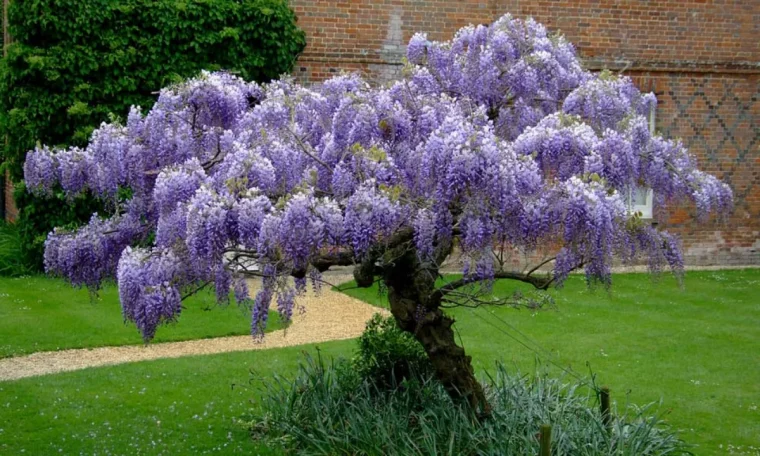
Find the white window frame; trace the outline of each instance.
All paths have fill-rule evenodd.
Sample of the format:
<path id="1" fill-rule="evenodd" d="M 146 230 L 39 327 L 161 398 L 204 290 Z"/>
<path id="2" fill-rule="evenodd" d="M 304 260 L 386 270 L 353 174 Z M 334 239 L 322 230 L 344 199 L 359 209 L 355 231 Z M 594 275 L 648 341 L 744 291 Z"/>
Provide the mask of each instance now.
<path id="1" fill-rule="evenodd" d="M 646 193 L 644 200 L 644 204 L 634 204 L 634 191 L 645 190 L 639 186 L 638 188 L 629 190 L 627 200 L 628 210 L 631 215 L 638 213 L 641 213 L 640 217 L 643 219 L 649 220 L 653 219 L 653 193 L 652 189 L 648 188 L 645 189 Z M 649 119 L 649 125 L 650 133 L 654 135 L 656 122 L 656 109 L 654 105 L 650 106 Z"/>
<path id="2" fill-rule="evenodd" d="M 640 213 L 640 218 L 649 220 L 653 218 L 653 190 L 648 188 L 644 189 L 639 186 L 637 189 L 628 191 L 628 210 L 631 215 L 638 213 Z M 645 190 L 646 194 L 644 204 L 635 204 L 634 199 L 634 192 L 638 190 Z"/>

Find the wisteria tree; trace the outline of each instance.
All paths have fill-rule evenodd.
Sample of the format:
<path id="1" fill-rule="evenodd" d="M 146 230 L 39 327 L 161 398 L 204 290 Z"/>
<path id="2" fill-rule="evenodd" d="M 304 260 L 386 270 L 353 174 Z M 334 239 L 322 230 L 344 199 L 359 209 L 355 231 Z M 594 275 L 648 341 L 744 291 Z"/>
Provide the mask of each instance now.
<path id="1" fill-rule="evenodd" d="M 468 357 L 455 341 L 451 318 L 444 313 L 445 306 L 502 303 L 488 294 L 492 282 L 505 279 L 523 281 L 539 289 L 561 284 L 573 270 L 582 269 L 589 281 L 610 285 L 612 261 L 646 261 L 654 272 L 668 266 L 677 273 L 683 268 L 678 239 L 643 222 L 626 207 L 627 194 L 639 186 L 653 189 L 658 207 L 693 201 L 701 217 L 729 211 L 733 201 L 729 187 L 697 169 L 695 160 L 680 143 L 650 133 L 645 115 L 657 100 L 652 94 L 641 94 L 628 78 L 583 70 L 572 45 L 532 20 L 519 20 L 506 15 L 490 26 L 464 27 L 450 42 L 431 42 L 421 33 L 410 39 L 405 77 L 385 88 L 372 87 L 354 75 L 341 75 L 314 87 L 301 87 L 287 78 L 260 86 L 224 73 L 208 73 L 162 91 L 154 108 L 146 114 L 135 106 L 124 123 L 102 124 L 86 149 L 52 150 L 44 146 L 28 153 L 25 169 L 27 187 L 41 195 L 59 187 L 73 197 L 87 188 L 108 203 L 113 216 L 93 215 L 91 223 L 73 231 L 58 229 L 48 236 L 45 258 L 46 271 L 67 278 L 73 285 L 97 288 L 104 279 L 116 276 L 124 318 L 135 323 L 148 342 L 159 325 L 179 318 L 183 297 L 213 283 L 219 302 L 228 301 L 231 289 L 238 304 L 251 307 L 253 335 L 262 337 L 270 304 L 275 302 L 282 318 L 288 320 L 309 278 L 318 286 L 322 272 L 335 265 L 353 266 L 357 285 L 367 287 L 379 280 L 386 287 L 392 312 L 401 328 L 414 334 L 424 347 L 440 379 L 452 396 L 483 410 L 488 408 Z M 461 279 L 440 285 L 440 267 L 455 250 L 464 264 Z M 245 278 L 261 277 L 262 290 L 250 297 Z"/>

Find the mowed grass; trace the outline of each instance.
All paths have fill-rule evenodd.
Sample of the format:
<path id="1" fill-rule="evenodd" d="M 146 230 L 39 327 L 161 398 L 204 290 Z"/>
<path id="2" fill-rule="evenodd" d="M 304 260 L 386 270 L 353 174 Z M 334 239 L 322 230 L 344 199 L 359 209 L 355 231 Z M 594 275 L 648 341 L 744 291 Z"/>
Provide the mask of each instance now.
<path id="1" fill-rule="evenodd" d="M 580 277 L 573 277 L 563 290 L 553 291 L 557 308 L 534 311 L 504 308 L 451 311 L 458 320 L 456 327 L 481 374 L 498 359 L 513 363 L 524 372 L 533 372 L 537 355 L 514 340 L 518 330 L 551 353 L 546 357 L 585 376 L 589 362 L 600 384 L 612 386 L 613 398 L 622 407 L 627 401 L 641 405 L 662 399 L 666 419 L 682 432 L 683 439 L 698 445 L 693 452 L 698 455 L 758 454 L 760 436 L 760 271 L 754 270 L 688 273 L 683 291 L 669 276 L 656 283 L 644 274 L 615 275 L 612 293 L 588 290 Z M 235 420 L 256 407 L 260 390 L 251 379 L 293 374 L 304 347 L 182 358 L 112 366 L 0 383 L 0 454 L 119 454 L 182 455 L 209 454 L 279 454 L 279 450 L 256 443 Z M 351 356 L 355 341 L 320 344 L 323 356 Z M 353 295 L 380 305 L 387 301 L 375 289 L 348 291 Z M 496 286 L 504 294 L 521 285 L 504 281 Z"/>
<path id="2" fill-rule="evenodd" d="M 271 379 L 274 372 L 284 375 L 294 374 L 303 350 L 307 349 L 315 356 L 314 346 L 160 360 L 84 370 L 10 382 L 0 382 L 0 455 L 137 455 L 166 456 L 214 454 L 221 455 L 257 455 L 280 454 L 277 448 L 269 448 L 252 440 L 245 426 L 235 422 L 254 407 L 261 392 L 261 376 Z M 322 355 L 329 356 L 351 352 L 353 340 L 320 345 Z"/>
<path id="3" fill-rule="evenodd" d="M 596 375 L 596 383 L 610 386 L 619 405 L 629 402 L 641 405 L 662 400 L 661 411 L 666 412 L 666 420 L 680 430 L 685 441 L 698 445 L 694 452 L 699 455 L 760 454 L 760 269 L 688 272 L 682 289 L 672 276 L 664 275 L 657 282 L 645 274 L 614 275 L 612 290 L 588 290 L 582 276 L 573 276 L 563 289 L 551 291 L 557 307 L 536 311 L 498 307 L 471 309 L 459 308 L 449 311 L 457 320 L 456 329 L 478 370 L 490 368 L 495 358 L 511 363 L 523 371 L 531 371 L 535 366 L 537 356 L 587 376 L 590 368 Z M 373 289 L 348 289 L 346 293 L 376 305 L 387 306 L 387 298 Z M 512 281 L 500 281 L 494 286 L 497 294 L 508 295 L 517 289 L 529 292 L 530 288 Z"/>
<path id="4" fill-rule="evenodd" d="M 0 277 L 0 358 L 27 354 L 35 352 L 77 348 L 142 344 L 142 339 L 135 325 L 123 321 L 116 285 L 106 285 L 95 298 L 85 289 L 75 289 L 62 280 L 39 276 L 17 278 Z M 250 318 L 248 312 L 233 304 L 223 307 L 216 305 L 213 291 L 204 290 L 184 301 L 185 307 L 178 322 L 159 328 L 154 343 L 250 334 Z M 268 330 L 279 328 L 279 318 L 272 316 Z"/>

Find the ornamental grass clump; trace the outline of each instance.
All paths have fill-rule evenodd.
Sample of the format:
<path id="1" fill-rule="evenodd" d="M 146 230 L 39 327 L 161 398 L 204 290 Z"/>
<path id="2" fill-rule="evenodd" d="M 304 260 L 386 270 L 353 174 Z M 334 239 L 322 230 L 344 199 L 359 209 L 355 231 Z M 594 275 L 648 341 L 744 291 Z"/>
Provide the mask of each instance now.
<path id="1" fill-rule="evenodd" d="M 359 378 L 346 359 L 326 360 L 319 356 L 315 359 L 306 355 L 294 380 L 277 377 L 263 381 L 264 392 L 257 411 L 242 421 L 250 428 L 253 437 L 282 450 L 287 454 L 312 455 L 523 455 L 538 454 L 539 444 L 537 435 L 542 424 L 552 424 L 552 455 L 608 456 L 689 455 L 688 448 L 659 416 L 655 404 L 639 408 L 631 405 L 615 410 L 610 427 L 605 426 L 592 389 L 584 382 L 573 381 L 567 382 L 542 375 L 528 376 L 509 371 L 503 364 L 497 364 L 493 375 L 484 383 L 486 398 L 492 406 L 492 413 L 487 419 L 479 420 L 467 405 L 454 403 L 440 383 L 430 376 L 413 381 L 403 380 L 392 385 L 380 384 L 372 377 Z"/>

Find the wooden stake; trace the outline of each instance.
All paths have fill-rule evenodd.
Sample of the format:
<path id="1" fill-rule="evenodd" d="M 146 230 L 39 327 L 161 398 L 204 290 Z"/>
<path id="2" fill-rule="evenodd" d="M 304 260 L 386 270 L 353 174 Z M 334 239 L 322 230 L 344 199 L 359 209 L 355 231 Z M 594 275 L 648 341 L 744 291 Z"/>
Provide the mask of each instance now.
<path id="1" fill-rule="evenodd" d="M 539 437 L 540 441 L 540 449 L 539 456 L 551 456 L 551 436 L 552 426 L 547 424 L 541 425 L 541 428 Z"/>
<path id="2" fill-rule="evenodd" d="M 610 411 L 610 388 L 606 386 L 603 386 L 600 391 L 601 413 L 603 423 L 608 433 L 612 433 L 611 432 L 612 419 Z"/>

